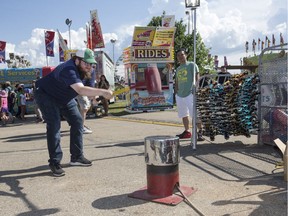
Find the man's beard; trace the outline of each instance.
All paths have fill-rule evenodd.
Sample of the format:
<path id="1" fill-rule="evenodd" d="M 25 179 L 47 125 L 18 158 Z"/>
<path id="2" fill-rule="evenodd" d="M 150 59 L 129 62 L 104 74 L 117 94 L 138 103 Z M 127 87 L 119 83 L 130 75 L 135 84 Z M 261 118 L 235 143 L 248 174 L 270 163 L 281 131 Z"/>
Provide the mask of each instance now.
<path id="1" fill-rule="evenodd" d="M 77 70 L 79 71 L 80 79 L 82 80 L 86 79 L 90 79 L 91 77 L 91 72 L 89 72 L 83 71 L 80 65 L 77 65 Z"/>

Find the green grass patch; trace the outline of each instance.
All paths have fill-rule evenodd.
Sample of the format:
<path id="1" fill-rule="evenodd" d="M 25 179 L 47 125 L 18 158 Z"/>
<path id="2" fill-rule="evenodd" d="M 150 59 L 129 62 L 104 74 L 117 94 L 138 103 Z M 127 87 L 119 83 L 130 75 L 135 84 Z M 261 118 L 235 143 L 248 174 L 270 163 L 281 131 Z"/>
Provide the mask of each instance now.
<path id="1" fill-rule="evenodd" d="M 109 113 L 115 116 L 121 116 L 131 114 L 127 112 L 125 110 L 127 104 L 126 101 L 120 100 L 119 100 L 112 104 L 109 104 Z"/>

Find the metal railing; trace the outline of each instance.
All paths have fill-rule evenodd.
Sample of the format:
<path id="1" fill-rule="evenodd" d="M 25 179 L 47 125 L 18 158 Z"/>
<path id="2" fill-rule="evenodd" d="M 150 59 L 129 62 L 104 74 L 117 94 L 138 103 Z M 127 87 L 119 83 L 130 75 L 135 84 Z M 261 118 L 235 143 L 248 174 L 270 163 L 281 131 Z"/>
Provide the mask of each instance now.
<path id="1" fill-rule="evenodd" d="M 275 145 L 273 141 L 278 138 L 285 143 L 287 142 L 287 127 L 288 115 L 287 92 L 287 50 L 288 48 L 287 43 L 282 45 L 270 47 L 263 50 L 259 57 L 259 67 L 258 71 L 260 79 L 261 96 L 259 99 L 259 116 L 260 126 L 258 136 L 258 144 L 264 144 Z"/>

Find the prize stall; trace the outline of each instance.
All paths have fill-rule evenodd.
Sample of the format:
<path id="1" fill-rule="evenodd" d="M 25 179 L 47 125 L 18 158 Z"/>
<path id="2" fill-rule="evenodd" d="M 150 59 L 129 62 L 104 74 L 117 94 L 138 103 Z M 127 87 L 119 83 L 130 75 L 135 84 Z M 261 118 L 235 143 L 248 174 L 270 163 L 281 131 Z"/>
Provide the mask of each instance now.
<path id="1" fill-rule="evenodd" d="M 130 89 L 130 91 L 126 97 L 127 103 L 127 108 L 126 110 L 131 112 L 155 110 L 164 110 L 173 108 L 173 80 L 174 50 L 173 44 L 175 29 L 174 27 L 153 27 L 135 27 L 133 38 L 132 45 L 124 50 L 123 57 L 125 72 L 125 83 Z"/>

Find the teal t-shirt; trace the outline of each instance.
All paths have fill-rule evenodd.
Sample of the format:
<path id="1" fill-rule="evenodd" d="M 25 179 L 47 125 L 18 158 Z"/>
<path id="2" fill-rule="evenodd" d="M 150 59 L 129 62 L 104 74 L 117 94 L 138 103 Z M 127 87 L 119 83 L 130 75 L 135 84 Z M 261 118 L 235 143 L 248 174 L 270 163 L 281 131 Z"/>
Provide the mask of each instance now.
<path id="1" fill-rule="evenodd" d="M 191 92 L 194 76 L 193 77 L 194 69 L 194 63 L 192 62 L 187 62 L 186 64 L 182 64 L 177 68 L 176 73 L 176 77 L 178 84 L 177 95 L 180 97 L 187 97 Z M 197 75 L 198 71 L 198 67 L 195 63 L 196 73 Z"/>

